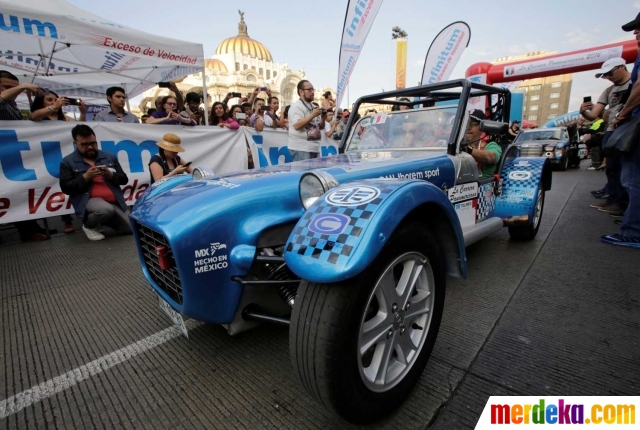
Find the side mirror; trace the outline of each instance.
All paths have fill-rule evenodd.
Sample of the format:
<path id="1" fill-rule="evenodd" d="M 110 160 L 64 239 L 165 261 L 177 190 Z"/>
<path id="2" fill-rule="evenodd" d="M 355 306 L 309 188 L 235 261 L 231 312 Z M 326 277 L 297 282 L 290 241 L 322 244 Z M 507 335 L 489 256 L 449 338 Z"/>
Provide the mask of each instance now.
<path id="1" fill-rule="evenodd" d="M 480 123 L 480 129 L 481 131 L 491 135 L 507 135 L 509 127 L 508 123 L 499 122 L 495 121 L 487 120 L 482 120 Z"/>

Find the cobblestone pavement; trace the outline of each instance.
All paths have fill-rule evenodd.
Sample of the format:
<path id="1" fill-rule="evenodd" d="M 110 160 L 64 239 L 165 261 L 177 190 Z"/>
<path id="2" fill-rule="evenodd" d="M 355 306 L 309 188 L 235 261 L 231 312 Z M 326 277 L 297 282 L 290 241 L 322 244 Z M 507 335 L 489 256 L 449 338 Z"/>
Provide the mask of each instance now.
<path id="1" fill-rule="evenodd" d="M 80 230 L 71 235 L 56 235 L 48 242 L 18 244 L 5 234 L 0 249 L 0 429 L 125 428 L 171 429 L 178 428 L 291 428 L 352 428 L 315 404 L 294 379 L 289 361 L 287 329 L 265 325 L 231 338 L 222 327 L 190 322 L 189 340 L 179 335 L 158 307 L 158 299 L 142 277 L 132 237 L 113 237 L 91 244 Z M 432 358 L 408 401 L 390 418 L 370 427 L 383 429 L 474 428 L 489 395 L 628 395 L 640 393 L 640 364 L 638 251 L 602 245 L 598 236 L 617 230 L 610 217 L 589 207 L 591 190 L 603 185 L 604 173 L 583 171 L 555 172 L 553 190 L 548 193 L 540 232 L 534 242 L 512 243 L 504 230 L 469 248 L 469 279 L 448 281 L 444 318 Z"/>

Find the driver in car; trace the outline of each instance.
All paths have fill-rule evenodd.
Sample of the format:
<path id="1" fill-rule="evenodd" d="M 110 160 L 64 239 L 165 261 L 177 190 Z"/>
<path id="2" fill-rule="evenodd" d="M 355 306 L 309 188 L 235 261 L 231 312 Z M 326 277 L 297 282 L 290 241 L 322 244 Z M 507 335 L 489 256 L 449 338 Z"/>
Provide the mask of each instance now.
<path id="1" fill-rule="evenodd" d="M 478 164 L 478 167 L 481 172 L 480 180 L 487 179 L 496 173 L 502 152 L 501 147 L 495 142 L 482 142 L 482 133 L 480 129 L 480 122 L 486 119 L 485 113 L 477 108 L 469 114 L 469 124 L 465 138 L 468 143 L 461 147 L 461 150 L 465 151 L 471 155 Z"/>

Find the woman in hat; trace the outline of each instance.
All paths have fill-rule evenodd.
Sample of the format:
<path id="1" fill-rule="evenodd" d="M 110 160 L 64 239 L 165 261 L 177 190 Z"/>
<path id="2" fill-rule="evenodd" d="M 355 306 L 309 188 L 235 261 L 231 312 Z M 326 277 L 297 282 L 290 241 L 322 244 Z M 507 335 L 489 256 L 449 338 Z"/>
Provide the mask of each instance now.
<path id="1" fill-rule="evenodd" d="M 177 154 L 186 150 L 181 146 L 181 139 L 176 135 L 172 133 L 168 133 L 164 135 L 162 140 L 157 142 L 160 151 L 150 159 L 149 166 L 151 180 L 151 184 L 165 177 L 171 177 L 185 172 L 192 173 L 192 169 L 187 162 Z"/>

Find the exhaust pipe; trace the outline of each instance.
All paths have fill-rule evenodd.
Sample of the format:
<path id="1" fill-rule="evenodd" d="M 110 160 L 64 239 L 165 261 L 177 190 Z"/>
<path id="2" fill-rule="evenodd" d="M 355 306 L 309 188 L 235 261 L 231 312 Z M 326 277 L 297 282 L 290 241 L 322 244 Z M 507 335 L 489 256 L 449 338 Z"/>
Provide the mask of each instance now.
<path id="1" fill-rule="evenodd" d="M 507 218 L 503 219 L 503 225 L 504 227 L 508 227 L 521 226 L 529 224 L 529 216 L 527 215 L 522 215 L 520 216 L 514 216 Z"/>

